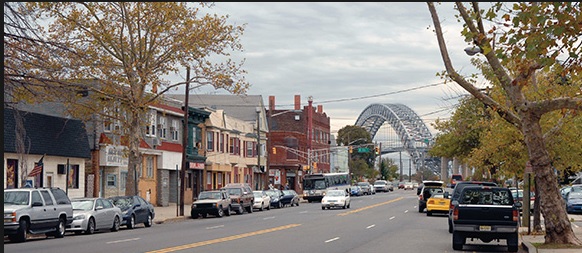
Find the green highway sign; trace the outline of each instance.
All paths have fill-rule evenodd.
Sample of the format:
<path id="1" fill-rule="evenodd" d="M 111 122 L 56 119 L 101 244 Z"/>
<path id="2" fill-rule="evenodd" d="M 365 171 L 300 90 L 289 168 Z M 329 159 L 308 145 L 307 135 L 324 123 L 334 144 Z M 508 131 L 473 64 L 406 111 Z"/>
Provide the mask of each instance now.
<path id="1" fill-rule="evenodd" d="M 366 153 L 370 152 L 370 149 L 366 147 L 361 147 L 359 148 L 358 149 L 358 153 Z"/>

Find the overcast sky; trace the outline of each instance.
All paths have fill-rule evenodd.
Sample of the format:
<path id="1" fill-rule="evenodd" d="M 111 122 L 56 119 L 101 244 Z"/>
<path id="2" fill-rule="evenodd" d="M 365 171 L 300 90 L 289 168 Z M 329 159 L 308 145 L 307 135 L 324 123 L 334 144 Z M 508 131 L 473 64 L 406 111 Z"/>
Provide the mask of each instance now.
<path id="1" fill-rule="evenodd" d="M 294 95 L 301 95 L 302 104 L 306 106 L 308 97 L 312 95 L 314 106 L 323 105 L 324 112 L 330 117 L 332 134 L 336 134 L 339 129 L 347 125 L 354 125 L 358 117 L 367 106 L 374 103 L 400 103 L 409 107 L 421 117 L 435 135 L 436 131 L 429 124 L 438 118 L 447 119 L 458 100 L 452 98 L 467 93 L 454 83 L 445 84 L 436 74 L 444 69 L 427 4 L 423 2 L 400 3 L 354 2 L 310 3 L 306 2 L 286 3 L 217 2 L 210 11 L 222 15 L 229 15 L 228 22 L 235 25 L 247 25 L 241 40 L 245 52 L 235 54 L 234 59 L 246 59 L 244 67 L 248 72 L 246 79 L 251 85 L 247 95 L 262 95 L 266 106 L 269 96 L 275 96 L 277 109 L 293 109 Z M 453 64 L 462 75 L 474 72 L 470 59 L 462 50 L 467 46 L 460 34 L 461 24 L 456 21 L 452 3 L 445 3 L 437 6 Z M 223 90 L 204 88 L 190 92 L 192 94 L 229 94 Z"/>

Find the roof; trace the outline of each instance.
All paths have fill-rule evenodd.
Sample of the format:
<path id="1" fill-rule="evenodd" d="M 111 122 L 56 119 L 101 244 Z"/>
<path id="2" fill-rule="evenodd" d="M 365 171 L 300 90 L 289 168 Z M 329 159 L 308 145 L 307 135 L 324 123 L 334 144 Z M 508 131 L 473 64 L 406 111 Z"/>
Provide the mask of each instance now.
<path id="1" fill-rule="evenodd" d="M 68 157 L 86 158 L 87 159 L 91 157 L 89 142 L 84 123 L 79 120 L 63 118 L 24 111 L 16 111 L 5 107 L 4 114 L 4 153 L 18 153 L 16 147 L 16 126 L 15 111 L 22 115 L 24 128 L 26 132 L 26 139 L 25 141 L 28 145 L 26 153 L 31 154 Z"/>
<path id="2" fill-rule="evenodd" d="M 256 122 L 257 118 L 256 108 L 259 107 L 264 110 L 263 100 L 261 95 L 213 95 L 196 94 L 192 95 L 189 95 L 188 105 L 195 108 L 202 108 L 206 107 L 216 109 L 223 109 L 227 115 L 246 121 Z M 185 95 L 181 94 L 166 94 L 167 97 L 183 101 L 185 100 Z"/>

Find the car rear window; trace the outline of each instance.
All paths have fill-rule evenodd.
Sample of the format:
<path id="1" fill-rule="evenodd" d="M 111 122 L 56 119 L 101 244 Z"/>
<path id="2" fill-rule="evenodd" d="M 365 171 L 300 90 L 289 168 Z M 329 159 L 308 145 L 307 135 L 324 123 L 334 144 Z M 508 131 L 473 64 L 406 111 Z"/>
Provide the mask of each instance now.
<path id="1" fill-rule="evenodd" d="M 511 194 L 508 189 L 490 188 L 471 187 L 467 187 L 462 193 L 458 203 L 463 204 L 470 204 L 493 205 L 512 205 L 513 201 Z"/>

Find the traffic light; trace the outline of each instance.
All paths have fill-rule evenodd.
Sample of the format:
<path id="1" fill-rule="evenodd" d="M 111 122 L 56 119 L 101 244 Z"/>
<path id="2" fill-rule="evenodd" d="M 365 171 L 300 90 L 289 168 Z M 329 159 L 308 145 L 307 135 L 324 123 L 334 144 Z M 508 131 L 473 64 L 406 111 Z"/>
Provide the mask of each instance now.
<path id="1" fill-rule="evenodd" d="M 351 146 L 349 146 L 349 153 L 353 153 L 353 147 Z"/>
<path id="2" fill-rule="evenodd" d="M 275 154 L 276 154 L 276 147 L 272 147 L 272 153 Z"/>
<path id="3" fill-rule="evenodd" d="M 376 155 L 380 154 L 380 148 L 379 147 L 375 147 L 375 153 Z"/>

